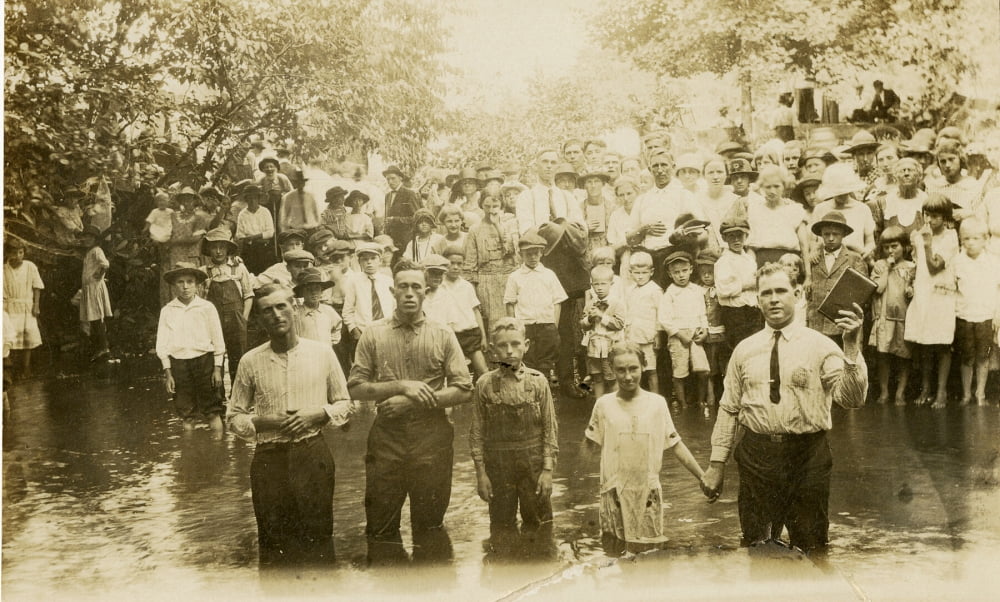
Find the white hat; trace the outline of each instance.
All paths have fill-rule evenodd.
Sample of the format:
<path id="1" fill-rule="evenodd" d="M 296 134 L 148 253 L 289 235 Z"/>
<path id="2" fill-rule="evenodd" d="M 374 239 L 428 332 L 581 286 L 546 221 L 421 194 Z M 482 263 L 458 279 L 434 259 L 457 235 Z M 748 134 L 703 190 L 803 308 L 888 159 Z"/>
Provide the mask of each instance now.
<path id="1" fill-rule="evenodd" d="M 826 168 L 822 176 L 821 182 L 816 191 L 816 198 L 821 201 L 833 198 L 844 194 L 861 192 L 865 188 L 865 184 L 857 175 L 851 165 L 844 163 L 836 163 Z"/>

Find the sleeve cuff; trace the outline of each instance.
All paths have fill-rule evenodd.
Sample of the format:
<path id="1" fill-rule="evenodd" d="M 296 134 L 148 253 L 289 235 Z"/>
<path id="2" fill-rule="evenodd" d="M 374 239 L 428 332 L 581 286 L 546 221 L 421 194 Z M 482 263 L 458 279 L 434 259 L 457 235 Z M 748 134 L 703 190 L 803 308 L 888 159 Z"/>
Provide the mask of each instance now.
<path id="1" fill-rule="evenodd" d="M 710 462 L 718 462 L 725 463 L 728 461 L 730 454 L 730 449 L 725 447 L 713 446 L 712 451 L 710 457 Z"/>

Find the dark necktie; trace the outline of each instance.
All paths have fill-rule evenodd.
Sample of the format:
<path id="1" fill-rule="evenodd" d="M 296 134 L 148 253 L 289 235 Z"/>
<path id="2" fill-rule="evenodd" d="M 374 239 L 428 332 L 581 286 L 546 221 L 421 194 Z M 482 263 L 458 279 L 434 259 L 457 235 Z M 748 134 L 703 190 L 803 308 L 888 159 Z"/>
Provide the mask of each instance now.
<path id="1" fill-rule="evenodd" d="M 372 316 L 373 320 L 379 320 L 384 318 L 384 314 L 376 288 L 375 282 L 375 278 L 371 276 L 371 287 L 372 309 Z"/>
<path id="2" fill-rule="evenodd" d="M 778 345 L 781 335 L 781 330 L 775 330 L 773 343 L 770 358 L 770 401 L 776 404 L 780 402 L 780 370 Z"/>

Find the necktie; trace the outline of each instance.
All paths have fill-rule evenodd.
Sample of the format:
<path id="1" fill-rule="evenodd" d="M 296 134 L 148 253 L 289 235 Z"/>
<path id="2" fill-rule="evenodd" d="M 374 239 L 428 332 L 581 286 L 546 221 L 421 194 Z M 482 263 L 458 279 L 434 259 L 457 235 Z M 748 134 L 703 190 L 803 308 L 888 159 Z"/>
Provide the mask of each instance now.
<path id="1" fill-rule="evenodd" d="M 775 404 L 780 402 L 780 370 L 778 345 L 781 335 L 781 330 L 775 330 L 773 343 L 770 358 L 770 401 Z"/>
<path id="2" fill-rule="evenodd" d="M 379 320 L 384 318 L 384 314 L 376 288 L 374 277 L 370 277 L 371 283 L 372 313 L 373 320 Z"/>
<path id="3" fill-rule="evenodd" d="M 557 216 L 556 204 L 555 193 L 555 187 L 550 187 L 548 192 L 549 202 L 549 220 L 546 221 L 555 219 Z"/>

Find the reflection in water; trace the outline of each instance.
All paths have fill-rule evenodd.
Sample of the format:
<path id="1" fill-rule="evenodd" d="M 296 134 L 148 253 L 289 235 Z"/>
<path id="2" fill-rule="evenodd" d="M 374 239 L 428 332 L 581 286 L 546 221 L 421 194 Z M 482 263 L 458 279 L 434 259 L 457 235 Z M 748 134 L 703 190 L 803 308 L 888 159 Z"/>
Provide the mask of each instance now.
<path id="1" fill-rule="evenodd" d="M 383 569 L 367 568 L 368 545 L 364 533 L 364 456 L 372 412 L 363 412 L 348 431 L 338 433 L 335 448 L 334 534 L 337 559 L 335 571 L 277 573 L 262 580 L 257 569 L 257 535 L 249 488 L 252 447 L 230 436 L 218 442 L 204 429 L 185 436 L 164 398 L 159 378 L 116 381 L 83 378 L 19 383 L 12 391 L 13 410 L 3 432 L 3 595 L 18 598 L 40 599 L 54 591 L 101 592 L 113 585 L 119 593 L 160 591 L 179 597 L 217 587 L 227 596 L 341 591 L 347 587 L 361 597 L 392 589 L 471 599 L 496 599 L 510 594 L 620 597 L 625 582 L 638 593 L 665 583 L 704 581 L 722 588 L 792 574 L 782 566 L 800 567 L 802 580 L 823 577 L 816 564 L 787 558 L 761 562 L 736 547 L 740 535 L 736 509 L 737 471 L 730 465 L 722 499 L 710 506 L 679 462 L 665 462 L 662 473 L 666 543 L 662 550 L 608 564 L 602 546 L 598 517 L 598 464 L 578 454 L 591 404 L 559 401 L 560 453 L 554 476 L 553 523 L 534 531 L 490 531 L 487 505 L 477 497 L 474 467 L 468 452 L 469 408 L 455 409 L 455 461 L 451 503 L 442 530 L 412 534 L 404 510 L 402 534 L 391 553 L 406 564 Z M 841 580 L 833 592 L 886 592 L 923 579 L 968 579 L 966 564 L 1000 547 L 1000 490 L 997 482 L 1000 415 L 996 407 L 930 409 L 871 406 L 856 412 L 835 410 L 830 440 L 835 460 L 831 498 L 831 546 L 826 567 L 840 577 L 852 575 L 848 591 Z M 712 422 L 694 408 L 673 418 L 694 457 L 707 463 Z"/>

